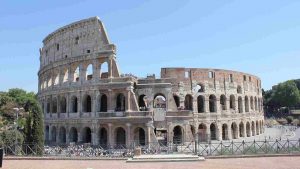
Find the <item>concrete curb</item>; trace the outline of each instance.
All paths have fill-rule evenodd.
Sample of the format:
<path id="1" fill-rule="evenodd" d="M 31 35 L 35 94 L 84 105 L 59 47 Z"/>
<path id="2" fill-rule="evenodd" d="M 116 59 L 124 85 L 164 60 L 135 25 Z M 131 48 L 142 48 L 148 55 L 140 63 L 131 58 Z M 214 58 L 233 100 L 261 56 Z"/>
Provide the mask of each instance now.
<path id="1" fill-rule="evenodd" d="M 128 159 L 126 158 L 102 158 L 98 157 L 100 158 L 92 157 L 22 157 L 12 156 L 8 156 L 3 158 L 5 159 L 3 160 L 124 160 L 124 161 Z"/>
<path id="2" fill-rule="evenodd" d="M 260 155 L 236 155 L 220 156 L 204 156 L 206 160 L 207 159 L 220 159 L 225 158 L 223 159 L 230 158 L 250 158 L 265 157 L 289 157 L 300 156 L 300 154 L 262 154 Z"/>

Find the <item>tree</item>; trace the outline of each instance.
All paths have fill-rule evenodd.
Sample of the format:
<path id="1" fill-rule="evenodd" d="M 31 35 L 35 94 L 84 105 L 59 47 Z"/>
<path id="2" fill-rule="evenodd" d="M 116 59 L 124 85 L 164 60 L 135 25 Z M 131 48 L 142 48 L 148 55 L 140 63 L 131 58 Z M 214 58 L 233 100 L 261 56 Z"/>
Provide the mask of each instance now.
<path id="1" fill-rule="evenodd" d="M 283 83 L 279 83 L 275 88 L 274 94 L 273 97 L 274 101 L 278 103 L 279 105 L 283 107 L 287 107 L 296 106 L 300 101 L 300 94 L 298 89 L 295 83 L 295 82 L 290 80 Z"/>
<path id="2" fill-rule="evenodd" d="M 43 116 L 41 108 L 38 103 L 37 100 L 33 105 L 30 110 L 32 111 L 30 111 L 32 114 L 32 130 L 31 128 L 32 140 L 34 144 L 35 142 L 36 146 L 38 146 L 37 150 L 37 154 L 40 155 L 44 154 L 43 153 L 44 139 L 44 133 L 43 120 Z"/>

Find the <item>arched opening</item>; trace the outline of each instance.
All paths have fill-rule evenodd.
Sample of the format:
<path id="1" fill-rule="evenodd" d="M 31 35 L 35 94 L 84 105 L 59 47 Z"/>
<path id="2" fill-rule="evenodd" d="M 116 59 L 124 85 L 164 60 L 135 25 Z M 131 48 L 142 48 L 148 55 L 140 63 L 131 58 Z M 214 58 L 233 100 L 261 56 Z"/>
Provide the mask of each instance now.
<path id="1" fill-rule="evenodd" d="M 259 124 L 257 120 L 256 123 L 256 135 L 259 135 Z"/>
<path id="2" fill-rule="evenodd" d="M 145 132 L 143 128 L 139 127 L 135 129 L 134 132 L 134 140 L 137 145 L 141 145 L 144 146 L 145 144 L 145 139 L 146 141 L 145 136 Z"/>
<path id="3" fill-rule="evenodd" d="M 71 101 L 71 112 L 76 113 L 74 112 L 78 112 L 78 100 L 76 96 L 72 96 Z"/>
<path id="4" fill-rule="evenodd" d="M 67 68 L 64 73 L 63 79 L 63 83 L 67 82 L 68 80 L 68 78 L 69 74 L 68 76 L 69 73 Z"/>
<path id="5" fill-rule="evenodd" d="M 47 86 L 50 87 L 52 86 L 52 78 L 49 78 L 48 81 Z"/>
<path id="6" fill-rule="evenodd" d="M 73 82 L 78 82 L 79 80 L 79 67 L 77 67 L 74 72 L 73 74 L 74 80 L 73 78 Z"/>
<path id="7" fill-rule="evenodd" d="M 242 137 L 246 137 L 244 135 L 244 123 L 242 122 L 240 122 L 239 127 L 239 133 L 240 135 L 238 136 Z"/>
<path id="8" fill-rule="evenodd" d="M 55 143 L 56 141 L 56 128 L 57 127 L 53 126 L 51 132 L 51 141 Z"/>
<path id="9" fill-rule="evenodd" d="M 116 104 L 116 111 L 125 111 L 125 96 L 121 93 L 117 95 Z"/>
<path id="10" fill-rule="evenodd" d="M 48 142 L 49 140 L 49 126 L 46 126 L 45 129 L 45 141 Z"/>
<path id="11" fill-rule="evenodd" d="M 92 103 L 91 96 L 89 95 L 85 95 L 83 98 L 83 103 L 82 108 L 83 112 L 91 112 L 92 110 Z"/>
<path id="12" fill-rule="evenodd" d="M 185 106 L 185 110 L 193 110 L 193 99 L 191 95 L 186 95 L 185 98 L 185 103 L 184 101 Z"/>
<path id="13" fill-rule="evenodd" d="M 222 140 L 228 140 L 229 139 L 228 136 L 228 128 L 227 124 L 223 124 L 222 127 Z"/>
<path id="14" fill-rule="evenodd" d="M 61 111 L 59 112 L 63 113 L 66 113 L 67 103 L 66 102 L 66 98 L 65 97 L 61 97 L 60 101 L 60 105 Z"/>
<path id="15" fill-rule="evenodd" d="M 210 112 L 216 112 L 216 99 L 215 95 L 210 95 L 209 98 L 209 108 Z"/>
<path id="16" fill-rule="evenodd" d="M 116 130 L 115 134 L 116 136 L 116 140 L 115 142 L 117 146 L 125 146 L 126 144 L 126 134 L 125 130 L 121 127 L 118 127 Z"/>
<path id="17" fill-rule="evenodd" d="M 166 99 L 164 95 L 162 94 L 156 94 L 153 101 L 153 107 L 156 108 L 166 108 Z"/>
<path id="18" fill-rule="evenodd" d="M 147 97 L 143 94 L 139 96 L 139 107 L 140 111 L 147 111 L 147 105 L 146 107 L 147 101 Z"/>
<path id="19" fill-rule="evenodd" d="M 255 136 L 255 123 L 256 122 L 252 121 L 251 128 L 252 132 L 252 136 Z"/>
<path id="20" fill-rule="evenodd" d="M 226 104 L 226 96 L 225 95 L 221 95 L 220 99 L 220 103 L 222 110 L 226 110 L 227 109 Z"/>
<path id="21" fill-rule="evenodd" d="M 242 89 L 240 85 L 238 85 L 237 88 L 237 92 L 238 94 L 242 94 Z"/>
<path id="22" fill-rule="evenodd" d="M 216 126 L 213 122 L 210 126 L 210 139 L 212 140 L 216 140 L 217 138 L 216 131 L 217 133 L 216 128 Z"/>
<path id="23" fill-rule="evenodd" d="M 246 131 L 247 137 L 250 137 L 251 135 L 250 123 L 248 121 L 246 124 Z"/>
<path id="24" fill-rule="evenodd" d="M 92 64 L 90 64 L 87 66 L 86 73 L 85 79 L 86 78 L 85 80 L 92 80 L 93 76 L 93 68 Z"/>
<path id="25" fill-rule="evenodd" d="M 89 127 L 85 127 L 82 131 L 82 142 L 85 143 L 91 143 L 91 129 Z"/>
<path id="26" fill-rule="evenodd" d="M 69 134 L 69 138 L 70 142 L 72 142 L 77 143 L 78 141 L 78 133 L 76 128 L 74 127 L 73 126 L 70 130 Z"/>
<path id="27" fill-rule="evenodd" d="M 173 130 L 173 135 L 174 133 L 173 138 L 173 143 L 176 144 L 181 144 L 183 141 L 183 128 L 180 126 L 175 126 Z"/>
<path id="28" fill-rule="evenodd" d="M 238 107 L 239 113 L 243 113 L 243 107 L 242 103 L 242 99 L 239 95 L 238 100 Z"/>
<path id="29" fill-rule="evenodd" d="M 107 112 L 107 97 L 104 93 L 101 97 L 100 112 Z"/>
<path id="30" fill-rule="evenodd" d="M 251 110 L 254 110 L 254 103 L 253 96 L 251 96 L 250 99 L 250 104 Z"/>
<path id="31" fill-rule="evenodd" d="M 245 112 L 249 112 L 249 101 L 248 96 L 245 96 Z"/>
<path id="32" fill-rule="evenodd" d="M 57 113 L 57 98 L 56 97 L 52 99 L 52 113 Z"/>
<path id="33" fill-rule="evenodd" d="M 103 79 L 108 78 L 108 66 L 107 62 L 105 62 L 101 64 L 100 74 L 100 78 Z"/>
<path id="34" fill-rule="evenodd" d="M 234 95 L 230 95 L 230 109 L 236 110 L 235 109 L 236 106 L 235 105 L 235 96 Z"/>
<path id="35" fill-rule="evenodd" d="M 49 113 L 50 113 L 51 101 L 51 99 L 49 98 L 47 99 L 46 112 Z"/>
<path id="36" fill-rule="evenodd" d="M 199 95 L 197 98 L 197 101 L 198 113 L 203 113 L 204 111 L 205 101 L 204 96 Z"/>
<path id="37" fill-rule="evenodd" d="M 238 134 L 237 125 L 234 121 L 231 125 L 231 133 L 232 131 L 231 135 L 232 133 L 232 138 L 235 139 L 239 138 L 238 137 Z"/>
<path id="38" fill-rule="evenodd" d="M 199 133 L 198 138 L 200 142 L 204 142 L 207 141 L 206 125 L 204 124 L 200 124 L 198 128 L 198 135 Z"/>
<path id="39" fill-rule="evenodd" d="M 257 112 L 258 108 L 257 103 L 257 98 L 255 97 L 254 99 L 255 109 Z"/>
<path id="40" fill-rule="evenodd" d="M 197 92 L 204 92 L 204 85 L 203 84 L 199 84 L 195 86 L 197 87 L 195 88 Z"/>
<path id="41" fill-rule="evenodd" d="M 175 101 L 176 106 L 177 108 L 180 107 L 180 100 L 179 96 L 175 95 L 173 95 L 173 97 Z"/>
<path id="42" fill-rule="evenodd" d="M 64 127 L 60 127 L 59 134 L 59 142 L 62 143 L 66 143 L 66 129 Z"/>
<path id="43" fill-rule="evenodd" d="M 99 143 L 101 147 L 105 148 L 107 145 L 108 136 L 107 131 L 105 128 L 101 128 L 98 133 Z"/>
<path id="44" fill-rule="evenodd" d="M 59 83 L 59 74 L 57 74 L 54 80 L 54 85 L 58 85 Z"/>

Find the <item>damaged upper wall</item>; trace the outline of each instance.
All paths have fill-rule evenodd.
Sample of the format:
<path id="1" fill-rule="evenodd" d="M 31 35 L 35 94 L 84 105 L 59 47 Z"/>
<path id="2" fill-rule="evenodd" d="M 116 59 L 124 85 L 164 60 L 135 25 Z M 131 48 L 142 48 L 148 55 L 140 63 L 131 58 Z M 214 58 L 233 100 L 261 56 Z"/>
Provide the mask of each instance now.
<path id="1" fill-rule="evenodd" d="M 43 41 L 43 46 L 40 50 L 40 61 L 41 67 L 45 66 L 53 62 L 68 58 L 73 57 L 79 56 L 91 53 L 95 53 L 108 50 L 112 50 L 115 51 L 115 45 L 111 44 L 106 33 L 103 23 L 99 19 L 98 17 L 93 17 L 87 19 L 81 20 L 77 22 L 72 23 L 61 28 L 48 35 Z"/>

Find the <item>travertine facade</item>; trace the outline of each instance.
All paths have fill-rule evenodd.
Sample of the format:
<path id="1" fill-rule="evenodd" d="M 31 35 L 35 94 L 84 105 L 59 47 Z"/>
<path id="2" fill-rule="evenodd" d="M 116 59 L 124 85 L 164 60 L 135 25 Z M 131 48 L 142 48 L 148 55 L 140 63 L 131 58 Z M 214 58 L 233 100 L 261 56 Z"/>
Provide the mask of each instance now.
<path id="1" fill-rule="evenodd" d="M 82 143 L 91 143 L 95 145 L 129 145 L 133 143 L 144 144 L 151 142 L 174 142 L 179 143 L 187 141 L 230 140 L 262 134 L 264 121 L 262 106 L 261 82 L 259 78 L 249 74 L 233 71 L 214 69 L 182 68 L 161 68 L 161 79 L 156 79 L 154 75 L 142 79 L 129 75 L 121 75 L 116 61 L 116 47 L 109 41 L 103 24 L 96 16 L 70 24 L 57 30 L 46 37 L 43 42 L 44 46 L 40 50 L 39 91 L 38 96 L 44 111 L 45 123 L 45 139 L 47 143 L 62 144 L 73 142 Z"/>

